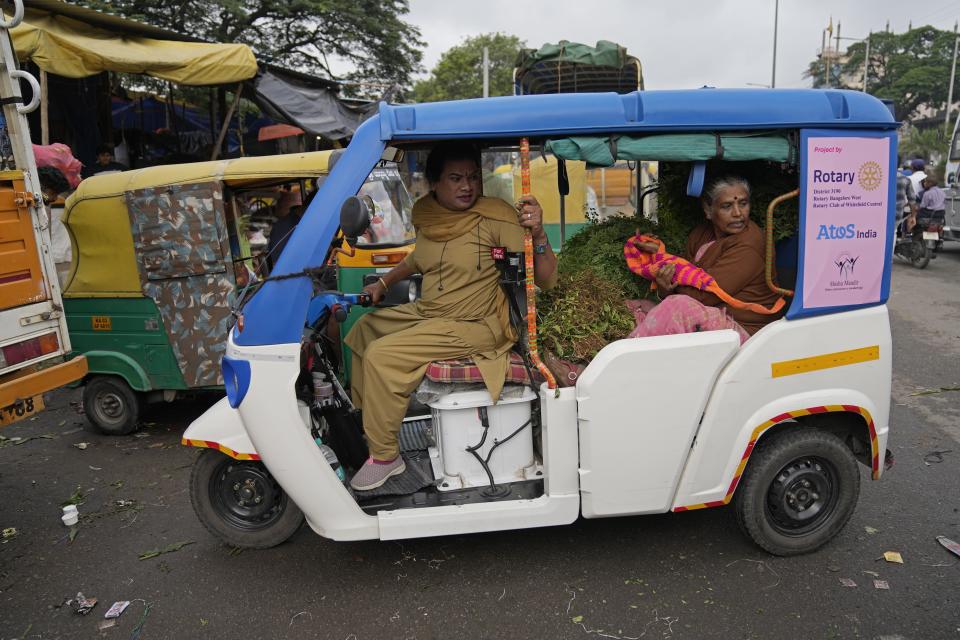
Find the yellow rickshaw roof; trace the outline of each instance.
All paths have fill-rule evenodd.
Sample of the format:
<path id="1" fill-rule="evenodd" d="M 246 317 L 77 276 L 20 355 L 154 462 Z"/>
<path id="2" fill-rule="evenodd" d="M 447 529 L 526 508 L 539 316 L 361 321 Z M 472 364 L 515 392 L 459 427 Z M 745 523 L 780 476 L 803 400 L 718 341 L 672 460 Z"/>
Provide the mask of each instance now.
<path id="1" fill-rule="evenodd" d="M 83 181 L 68 200 L 66 205 L 70 208 L 87 197 L 102 197 L 122 194 L 128 191 L 173 184 L 181 184 L 220 180 L 230 183 L 268 183 L 288 178 L 308 178 L 326 174 L 332 151 L 323 151 L 282 155 L 246 157 L 224 160 L 156 166 L 90 177 Z"/>
<path id="2" fill-rule="evenodd" d="M 139 297 L 142 293 L 125 196 L 127 192 L 169 185 L 221 181 L 235 187 L 267 185 L 298 178 L 312 178 L 327 174 L 332 150 L 306 153 L 241 158 L 217 161 L 158 166 L 90 177 L 82 181 L 77 189 L 67 200 L 63 219 L 72 236 L 73 262 L 65 297 L 115 296 L 122 297 Z"/>

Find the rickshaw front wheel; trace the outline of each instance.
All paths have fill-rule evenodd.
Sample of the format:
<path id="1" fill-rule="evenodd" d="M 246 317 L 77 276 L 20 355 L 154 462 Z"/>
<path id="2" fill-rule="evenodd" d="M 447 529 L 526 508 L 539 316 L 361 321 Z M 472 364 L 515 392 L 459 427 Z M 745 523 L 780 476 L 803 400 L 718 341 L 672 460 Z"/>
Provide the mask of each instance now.
<path id="1" fill-rule="evenodd" d="M 761 547 L 774 555 L 789 556 L 811 552 L 833 539 L 844 527 L 852 515 L 858 499 L 860 478 L 858 464 L 850 448 L 837 436 L 819 429 L 787 426 L 785 430 L 763 439 L 753 453 L 733 501 L 738 523 L 745 534 Z"/>
<path id="2" fill-rule="evenodd" d="M 83 393 L 83 408 L 88 421 L 99 431 L 108 435 L 125 435 L 131 433 L 137 429 L 142 405 L 140 396 L 121 378 L 114 376 L 94 376 L 86 381 Z"/>
<path id="3" fill-rule="evenodd" d="M 190 486 L 191 503 L 198 518 L 207 529 L 226 544 L 241 548 L 264 549 L 278 545 L 290 538 L 300 527 L 304 521 L 303 513 L 282 489 L 263 464 L 257 461 L 242 461 L 233 459 L 213 449 L 205 449 L 199 455 L 193 467 Z"/>

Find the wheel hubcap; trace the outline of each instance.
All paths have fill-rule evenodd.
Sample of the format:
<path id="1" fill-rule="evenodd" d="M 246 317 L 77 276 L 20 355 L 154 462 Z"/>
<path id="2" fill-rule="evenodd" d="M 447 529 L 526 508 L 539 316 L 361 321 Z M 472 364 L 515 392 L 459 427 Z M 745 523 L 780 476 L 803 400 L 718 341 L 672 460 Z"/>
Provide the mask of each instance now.
<path id="1" fill-rule="evenodd" d="M 212 476 L 209 487 L 211 502 L 224 519 L 233 526 L 246 531 L 254 531 L 268 527 L 281 516 L 285 508 L 287 499 L 281 488 L 261 464 L 253 462 L 240 462 L 232 460 L 225 460 Z"/>
<path id="2" fill-rule="evenodd" d="M 795 460 L 781 468 L 774 478 L 768 490 L 766 505 L 770 523 L 782 534 L 796 536 L 808 534 L 823 524 L 835 508 L 838 497 L 838 477 L 835 467 L 828 461 L 815 457 L 803 457 Z"/>
<path id="3" fill-rule="evenodd" d="M 123 418 L 124 410 L 124 402 L 122 397 L 115 393 L 111 392 L 104 392 L 97 396 L 96 401 L 96 408 L 98 413 L 104 418 L 110 421 L 117 421 Z"/>

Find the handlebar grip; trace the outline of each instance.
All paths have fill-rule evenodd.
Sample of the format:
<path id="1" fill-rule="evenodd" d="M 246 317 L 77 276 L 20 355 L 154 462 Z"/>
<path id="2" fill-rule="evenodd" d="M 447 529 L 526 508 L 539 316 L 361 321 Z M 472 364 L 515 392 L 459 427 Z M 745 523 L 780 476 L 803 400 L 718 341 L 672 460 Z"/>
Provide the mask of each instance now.
<path id="1" fill-rule="evenodd" d="M 337 304 L 332 308 L 334 319 L 339 323 L 344 323 L 347 319 L 348 313 L 344 306 Z"/>

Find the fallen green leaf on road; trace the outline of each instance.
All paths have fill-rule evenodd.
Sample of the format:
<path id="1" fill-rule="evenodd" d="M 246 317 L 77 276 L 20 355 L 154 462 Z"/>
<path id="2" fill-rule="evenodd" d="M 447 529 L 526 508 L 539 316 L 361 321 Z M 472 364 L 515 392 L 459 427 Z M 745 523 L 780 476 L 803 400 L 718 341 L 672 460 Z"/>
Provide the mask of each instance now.
<path id="1" fill-rule="evenodd" d="M 15 537 L 19 533 L 15 527 L 10 527 L 2 529 L 2 538 L 7 539 Z"/>
<path id="2" fill-rule="evenodd" d="M 61 506 L 74 505 L 79 506 L 85 503 L 85 494 L 82 490 L 80 485 L 78 485 L 75 490 L 73 494 L 65 501 L 61 503 Z"/>
<path id="3" fill-rule="evenodd" d="M 70 543 L 72 543 L 78 535 L 79 529 L 77 526 L 71 526 L 69 532 L 69 539 Z"/>
<path id="4" fill-rule="evenodd" d="M 138 557 L 139 560 L 143 560 L 153 558 L 164 554 L 178 551 L 189 544 L 193 544 L 195 541 L 183 541 L 181 542 L 173 543 L 161 549 L 155 549 L 141 553 Z"/>
<path id="5" fill-rule="evenodd" d="M 960 387 L 942 387 L 935 389 L 929 389 L 914 393 L 910 394 L 910 396 L 922 396 L 938 394 L 943 392 L 960 391 Z"/>
<path id="6" fill-rule="evenodd" d="M 581 623 L 583 620 L 583 615 L 579 615 L 572 618 L 571 619 L 572 623 L 577 624 Z"/>
<path id="7" fill-rule="evenodd" d="M 879 530 L 873 527 L 867 526 L 865 528 L 866 533 L 872 535 L 878 533 Z"/>

